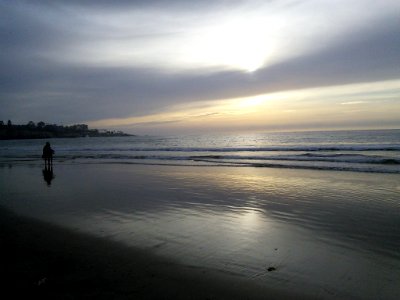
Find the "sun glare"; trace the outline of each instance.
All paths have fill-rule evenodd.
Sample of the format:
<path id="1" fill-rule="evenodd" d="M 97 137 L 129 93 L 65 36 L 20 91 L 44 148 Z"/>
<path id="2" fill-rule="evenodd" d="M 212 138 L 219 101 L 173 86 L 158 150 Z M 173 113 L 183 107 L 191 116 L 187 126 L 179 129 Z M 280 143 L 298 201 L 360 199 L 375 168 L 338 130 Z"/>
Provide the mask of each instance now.
<path id="1" fill-rule="evenodd" d="M 266 95 L 260 95 L 262 96 L 257 96 L 240 99 L 236 106 L 239 108 L 247 108 L 257 106 L 263 104 L 267 99 Z"/>
<path id="2" fill-rule="evenodd" d="M 223 66 L 243 70 L 249 72 L 255 71 L 263 66 L 271 57 L 274 51 L 274 36 L 273 32 L 277 25 L 276 21 L 262 19 L 257 17 L 250 19 L 236 18 L 208 27 L 199 29 L 196 33 L 184 47 L 183 52 L 186 56 L 185 60 L 206 65 Z"/>

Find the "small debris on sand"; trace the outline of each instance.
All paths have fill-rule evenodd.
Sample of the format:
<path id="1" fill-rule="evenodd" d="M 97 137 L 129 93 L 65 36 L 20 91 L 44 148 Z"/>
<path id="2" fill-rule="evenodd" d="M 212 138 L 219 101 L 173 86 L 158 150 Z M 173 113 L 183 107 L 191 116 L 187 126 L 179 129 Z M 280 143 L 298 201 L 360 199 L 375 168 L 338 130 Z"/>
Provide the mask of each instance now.
<path id="1" fill-rule="evenodd" d="M 41 279 L 37 282 L 38 287 L 39 286 L 40 286 L 44 284 L 45 282 L 46 284 L 47 278 L 45 277 Z"/>

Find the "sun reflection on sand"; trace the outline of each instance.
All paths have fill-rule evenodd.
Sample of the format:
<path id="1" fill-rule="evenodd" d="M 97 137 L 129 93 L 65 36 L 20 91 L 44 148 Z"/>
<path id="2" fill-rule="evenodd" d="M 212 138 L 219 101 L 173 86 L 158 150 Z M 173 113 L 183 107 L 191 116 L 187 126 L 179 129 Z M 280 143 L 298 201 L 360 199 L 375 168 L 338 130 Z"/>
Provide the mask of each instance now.
<path id="1" fill-rule="evenodd" d="M 250 231 L 256 230 L 256 229 L 260 228 L 262 224 L 264 224 L 263 220 L 266 216 L 262 216 L 262 213 L 256 210 L 251 208 L 247 208 L 244 213 L 241 214 L 238 218 L 238 222 L 243 230 Z"/>

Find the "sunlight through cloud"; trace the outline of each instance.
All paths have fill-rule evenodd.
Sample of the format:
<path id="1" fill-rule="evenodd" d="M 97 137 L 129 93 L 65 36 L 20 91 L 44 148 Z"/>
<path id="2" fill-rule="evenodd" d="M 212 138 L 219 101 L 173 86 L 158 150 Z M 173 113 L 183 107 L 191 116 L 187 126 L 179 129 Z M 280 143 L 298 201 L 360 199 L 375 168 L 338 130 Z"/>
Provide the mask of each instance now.
<path id="1" fill-rule="evenodd" d="M 295 124 L 306 127 L 315 122 L 328 125 L 337 122 L 347 122 L 349 112 L 353 114 L 352 122 L 368 119 L 373 120 L 384 113 L 388 119 L 398 120 L 397 112 L 400 108 L 397 100 L 400 95 L 400 80 L 362 84 L 357 84 L 279 92 L 232 99 L 223 99 L 211 101 L 202 101 L 190 104 L 176 105 L 163 112 L 137 117 L 99 120 L 94 122 L 87 122 L 94 127 L 116 127 L 120 126 L 131 127 L 137 130 L 141 128 L 163 130 L 171 129 L 175 131 L 184 130 L 186 128 L 208 130 L 209 128 L 232 129 L 239 127 L 243 128 L 254 127 L 266 129 L 270 126 Z M 347 110 L 348 105 L 342 104 L 361 104 L 366 102 L 356 99 L 363 98 L 369 99 L 369 106 L 362 110 Z M 381 91 L 386 91 L 386 98 L 381 97 L 372 101 L 371 95 Z M 386 101 L 386 106 L 381 106 L 381 101 Z M 347 102 L 340 101 L 345 97 Z"/>
<path id="2" fill-rule="evenodd" d="M 237 16 L 223 20 L 212 26 L 208 26 L 194 31 L 192 39 L 181 49 L 184 56 L 183 59 L 186 62 L 219 66 L 224 66 L 236 69 L 240 69 L 248 72 L 252 72 L 263 66 L 265 62 L 273 57 L 277 42 L 275 35 L 283 21 L 275 17 L 263 17 L 253 15 L 249 19 Z"/>

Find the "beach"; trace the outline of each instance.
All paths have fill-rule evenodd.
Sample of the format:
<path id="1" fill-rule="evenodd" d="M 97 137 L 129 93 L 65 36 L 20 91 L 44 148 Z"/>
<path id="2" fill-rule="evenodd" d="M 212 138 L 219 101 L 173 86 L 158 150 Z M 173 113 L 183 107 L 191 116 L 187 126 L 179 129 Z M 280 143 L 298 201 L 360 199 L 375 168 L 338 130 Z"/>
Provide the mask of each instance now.
<path id="1" fill-rule="evenodd" d="M 47 299 L 267 299 L 298 299 L 299 295 L 264 287 L 248 280 L 229 274 L 214 271 L 204 268 L 187 267 L 144 251 L 106 240 L 83 234 L 79 234 L 51 224 L 22 217 L 1 209 L 0 214 L 1 236 L 1 281 L 2 293 L 11 299 L 15 299 L 23 297 Z M 304 295 L 300 297 L 307 300 L 309 296 Z"/>
<path id="2" fill-rule="evenodd" d="M 2 256 L 6 264 L 2 282 L 18 292 L 70 298 L 160 299 L 164 298 L 199 299 L 299 299 L 395 299 L 399 298 L 400 262 L 399 256 L 400 232 L 398 213 L 400 188 L 397 174 L 373 174 L 349 172 L 197 166 L 158 166 L 127 164 L 85 164 L 61 163 L 54 165 L 51 183 L 47 182 L 40 164 L 15 163 L 2 165 L 0 171 L 2 218 L 2 240 L 6 246 Z"/>
<path id="3" fill-rule="evenodd" d="M 206 1 L 21 1 L 0 1 L 0 108 L 0 297 L 6 299 L 309 299 L 335 300 L 400 300 L 400 1 L 305 1 Z"/>

